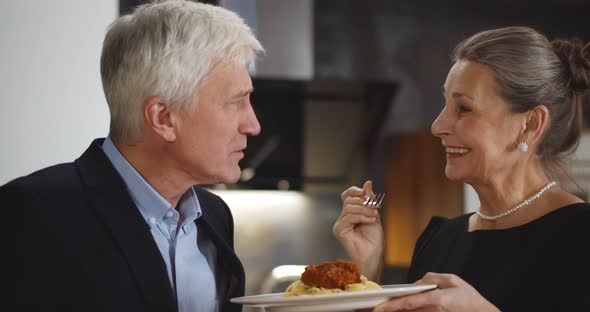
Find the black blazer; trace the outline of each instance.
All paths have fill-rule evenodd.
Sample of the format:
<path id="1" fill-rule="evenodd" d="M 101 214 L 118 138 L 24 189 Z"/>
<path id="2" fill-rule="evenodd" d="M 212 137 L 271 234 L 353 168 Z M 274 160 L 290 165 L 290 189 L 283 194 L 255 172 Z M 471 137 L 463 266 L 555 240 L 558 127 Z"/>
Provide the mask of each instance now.
<path id="1" fill-rule="evenodd" d="M 101 149 L 102 138 L 94 141 L 81 157 L 74 162 L 50 167 L 12 181 L 0 187 L 0 201 L 7 226 L 3 227 L 2 246 L 8 265 L 3 265 L 4 284 L 11 290 L 2 305 L 15 307 L 19 311 L 177 311 L 176 299 L 171 288 L 164 262 L 147 225 L 132 200 L 124 182 Z M 217 196 L 199 187 L 195 188 L 203 213 L 197 221 L 199 231 L 204 230 L 217 248 L 216 278 L 221 311 L 241 311 L 241 306 L 229 303 L 230 298 L 243 295 L 245 279 L 243 268 L 233 249 L 233 220 L 228 206 Z"/>

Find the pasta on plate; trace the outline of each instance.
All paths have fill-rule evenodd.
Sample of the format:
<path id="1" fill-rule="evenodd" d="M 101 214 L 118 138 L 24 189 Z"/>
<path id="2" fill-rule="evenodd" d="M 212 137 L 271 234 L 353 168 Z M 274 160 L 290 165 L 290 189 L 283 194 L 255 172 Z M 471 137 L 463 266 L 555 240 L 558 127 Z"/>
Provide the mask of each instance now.
<path id="1" fill-rule="evenodd" d="M 382 289 L 378 284 L 368 280 L 365 276 L 361 275 L 359 267 L 355 263 L 348 261 L 338 260 L 334 262 L 326 262 L 315 265 L 310 265 L 305 268 L 305 272 L 301 275 L 301 279 L 290 284 L 285 291 L 285 296 L 311 295 L 318 294 L 324 294 L 354 291 Z"/>

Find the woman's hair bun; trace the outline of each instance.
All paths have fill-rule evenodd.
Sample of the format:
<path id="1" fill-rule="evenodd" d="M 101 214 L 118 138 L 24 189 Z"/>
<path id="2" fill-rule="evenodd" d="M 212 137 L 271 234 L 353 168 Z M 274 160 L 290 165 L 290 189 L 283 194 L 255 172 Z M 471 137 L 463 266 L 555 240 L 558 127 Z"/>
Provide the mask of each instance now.
<path id="1" fill-rule="evenodd" d="M 557 39 L 551 42 L 554 49 L 564 64 L 571 81 L 571 88 L 577 92 L 582 92 L 590 89 L 590 56 L 588 55 L 590 52 L 590 44 L 585 45 L 581 40 L 577 38 L 571 39 Z"/>

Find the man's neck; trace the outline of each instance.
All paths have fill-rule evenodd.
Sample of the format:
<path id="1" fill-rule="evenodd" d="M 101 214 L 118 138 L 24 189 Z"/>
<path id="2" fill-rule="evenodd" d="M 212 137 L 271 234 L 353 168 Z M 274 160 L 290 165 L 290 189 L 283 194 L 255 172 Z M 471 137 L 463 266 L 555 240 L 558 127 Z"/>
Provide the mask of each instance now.
<path id="1" fill-rule="evenodd" d="M 194 183 L 187 178 L 183 178 L 169 161 L 164 157 L 158 157 L 163 153 L 156 149 L 151 149 L 143 143 L 135 145 L 130 145 L 114 144 L 119 151 L 136 171 L 164 198 L 170 203 L 172 207 L 176 208 L 179 201 L 182 196 Z"/>

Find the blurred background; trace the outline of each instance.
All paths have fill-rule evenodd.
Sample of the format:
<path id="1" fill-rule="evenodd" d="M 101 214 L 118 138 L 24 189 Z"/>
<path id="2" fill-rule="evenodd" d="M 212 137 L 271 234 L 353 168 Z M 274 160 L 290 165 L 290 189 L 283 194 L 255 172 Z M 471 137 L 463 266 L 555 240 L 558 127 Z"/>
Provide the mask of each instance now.
<path id="1" fill-rule="evenodd" d="M 590 0 L 527 1 L 343 0 L 220 0 L 206 2 L 238 12 L 254 30 L 268 52 L 252 73 L 255 90 L 252 101 L 263 128 L 262 135 L 251 139 L 242 164 L 242 180 L 236 185 L 213 185 L 208 187 L 228 202 L 234 215 L 236 227 L 236 249 L 244 264 L 247 276 L 247 294 L 283 291 L 286 282 L 279 277 L 298 271 L 272 270 L 283 265 L 305 265 L 347 257 L 330 232 L 340 212 L 340 193 L 351 185 L 361 185 L 367 179 L 374 180 L 376 191 L 387 192 L 382 213 L 387 242 L 384 284 L 404 283 L 415 240 L 432 215 L 456 216 L 477 209 L 478 201 L 469 186 L 447 181 L 444 175 L 445 156 L 439 142 L 430 134 L 430 125 L 443 105 L 441 87 L 451 65 L 449 56 L 453 47 L 462 39 L 480 30 L 513 25 L 532 26 L 552 38 L 577 36 L 588 42 L 590 35 L 587 16 L 590 11 Z M 99 72 L 100 51 L 106 28 L 113 19 L 144 1 L 126 0 L 66 0 L 44 1 L 0 1 L 0 56 L 1 126 L 0 184 L 52 164 L 72 161 L 82 153 L 93 138 L 108 135 L 108 109 L 103 96 Z M 585 199 L 590 186 L 590 136 L 585 132 L 580 148 L 568 166 L 580 187 L 568 183 L 563 186 Z"/>

